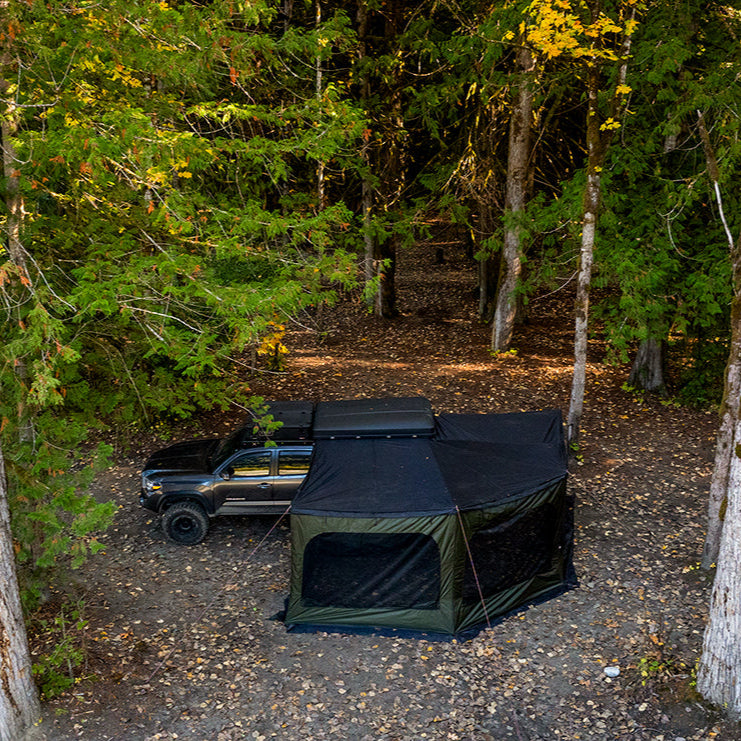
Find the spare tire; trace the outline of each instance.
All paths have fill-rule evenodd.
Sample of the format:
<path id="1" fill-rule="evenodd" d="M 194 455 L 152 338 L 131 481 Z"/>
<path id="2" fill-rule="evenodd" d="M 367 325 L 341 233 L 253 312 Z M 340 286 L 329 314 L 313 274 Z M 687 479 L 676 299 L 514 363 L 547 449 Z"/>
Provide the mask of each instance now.
<path id="1" fill-rule="evenodd" d="M 170 540 L 176 543 L 184 545 L 194 545 L 200 543 L 205 537 L 208 531 L 209 519 L 202 507 L 194 502 L 183 502 L 174 504 L 165 511 L 162 517 L 162 526 L 165 533 Z"/>

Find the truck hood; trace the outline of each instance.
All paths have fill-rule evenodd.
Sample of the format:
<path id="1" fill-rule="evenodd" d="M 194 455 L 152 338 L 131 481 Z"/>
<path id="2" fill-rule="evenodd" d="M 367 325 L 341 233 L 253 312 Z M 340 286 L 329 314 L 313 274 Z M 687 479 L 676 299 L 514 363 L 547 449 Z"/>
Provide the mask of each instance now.
<path id="1" fill-rule="evenodd" d="M 219 439 L 210 439 L 208 440 L 197 440 L 178 443 L 157 451 L 151 455 L 145 464 L 143 474 L 185 472 L 209 472 L 208 464 L 210 455 L 219 443 Z"/>

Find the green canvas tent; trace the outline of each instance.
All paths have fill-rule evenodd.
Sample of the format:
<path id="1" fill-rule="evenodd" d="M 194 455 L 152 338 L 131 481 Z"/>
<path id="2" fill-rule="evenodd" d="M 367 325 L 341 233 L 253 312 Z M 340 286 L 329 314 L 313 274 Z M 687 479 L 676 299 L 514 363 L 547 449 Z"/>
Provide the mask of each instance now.
<path id="1" fill-rule="evenodd" d="M 394 628 L 455 635 L 484 625 L 520 607 L 559 594 L 576 583 L 572 563 L 573 503 L 566 490 L 566 459 L 559 411 L 498 415 L 440 415 L 433 439 L 318 441 L 310 473 L 293 501 L 291 512 L 292 554 L 290 595 L 285 620 L 290 627 L 351 627 Z"/>

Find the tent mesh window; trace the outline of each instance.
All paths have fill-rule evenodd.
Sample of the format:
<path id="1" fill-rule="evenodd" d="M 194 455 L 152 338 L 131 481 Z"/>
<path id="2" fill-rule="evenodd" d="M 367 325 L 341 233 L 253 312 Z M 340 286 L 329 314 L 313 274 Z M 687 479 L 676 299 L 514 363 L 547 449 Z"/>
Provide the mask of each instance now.
<path id="1" fill-rule="evenodd" d="M 523 582 L 551 568 L 556 539 L 560 529 L 561 518 L 560 509 L 551 502 L 513 517 L 499 518 L 487 527 L 478 530 L 469 540 L 469 546 L 482 594 L 486 598 Z M 467 559 L 462 591 L 463 602 L 473 604 L 481 599 L 471 564 L 471 559 Z"/>
<path id="2" fill-rule="evenodd" d="M 302 584 L 302 602 L 305 606 L 322 607 L 412 609 L 438 609 L 440 589 L 440 556 L 437 544 L 430 536 L 418 533 L 361 533 L 328 532 L 316 536 L 308 544 L 304 553 Z"/>

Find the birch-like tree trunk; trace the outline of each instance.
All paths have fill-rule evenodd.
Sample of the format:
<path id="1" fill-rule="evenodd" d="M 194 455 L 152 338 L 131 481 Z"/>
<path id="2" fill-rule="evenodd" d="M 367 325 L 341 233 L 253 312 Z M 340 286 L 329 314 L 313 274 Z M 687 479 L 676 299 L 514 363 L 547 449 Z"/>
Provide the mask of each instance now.
<path id="1" fill-rule="evenodd" d="M 740 321 L 738 315 L 741 311 L 741 294 L 737 289 L 732 315 L 734 325 L 731 334 L 731 348 L 726 369 L 726 375 L 720 411 L 720 424 L 715 442 L 715 459 L 713 465 L 713 475 L 710 481 L 710 493 L 708 497 L 708 521 L 700 566 L 707 571 L 717 562 L 723 525 L 728 509 L 728 494 L 731 463 L 736 429 L 738 425 L 738 407 L 741 396 L 741 337 L 737 328 Z"/>
<path id="2" fill-rule="evenodd" d="M 40 718 L 40 708 L 37 691 L 32 677 L 31 660 L 23 616 L 17 579 L 7 499 L 7 487 L 2 449 L 0 449 L 0 741 L 19 741 Z"/>
<path id="3" fill-rule="evenodd" d="M 734 719 L 741 718 L 741 476 L 741 446 L 735 445 L 732 451 L 729 470 L 727 507 L 722 531 L 717 570 L 711 597 L 709 617 L 704 636 L 702 653 L 698 667 L 697 690 L 707 699 L 725 710 Z M 734 334 L 738 338 L 741 333 L 741 314 L 736 308 Z M 736 440 L 741 440 L 741 421 L 736 421 L 734 435 Z M 736 407 L 741 401 L 738 394 L 734 401 Z"/>
<path id="4" fill-rule="evenodd" d="M 706 536 L 702 552 L 701 568 L 708 570 L 718 561 L 722 534 L 729 504 L 730 476 L 733 454 L 736 448 L 737 432 L 739 421 L 739 401 L 741 397 L 741 266 L 739 256 L 741 245 L 736 250 L 733 269 L 735 294 L 732 309 L 731 343 L 725 376 L 724 392 L 720 410 L 720 423 L 717 435 L 714 465 L 709 494 Z"/>
<path id="5" fill-rule="evenodd" d="M 601 196 L 600 174 L 614 130 L 613 126 L 601 127 L 598 102 L 600 69 L 596 61 L 592 59 L 587 68 L 587 89 L 588 99 L 587 122 L 587 180 L 585 189 L 580 254 L 575 305 L 575 359 L 569 410 L 567 420 L 567 443 L 572 451 L 579 446 L 580 428 L 584 405 L 588 340 L 589 296 L 598 213 Z M 631 43 L 631 34 L 627 31 L 622 44 L 616 86 L 610 101 L 610 120 L 615 123 L 620 107 L 620 102 L 627 75 L 627 67 Z M 595 19 L 599 16 L 599 3 L 591 10 Z M 632 11 L 631 20 L 635 19 L 635 10 Z"/>
<path id="6" fill-rule="evenodd" d="M 720 186 L 720 171 L 702 113 L 698 110 L 698 124 L 709 174 L 715 195 L 719 213 L 729 246 L 732 268 L 734 296 L 731 315 L 731 343 L 725 377 L 724 392 L 720 410 L 720 425 L 716 440 L 716 450 L 708 504 L 708 521 L 701 563 L 701 567 L 707 571 L 718 560 L 722 533 L 728 505 L 730 469 L 732 464 L 733 453 L 739 439 L 734 435 L 739 422 L 739 402 L 741 395 L 741 245 L 734 241 L 725 217 Z"/>
<path id="7" fill-rule="evenodd" d="M 519 79 L 516 99 L 510 120 L 509 135 L 508 164 L 505 206 L 505 227 L 495 312 L 492 328 L 491 350 L 496 351 L 506 351 L 511 343 L 517 312 L 517 289 L 521 274 L 522 228 L 518 220 L 525 210 L 530 154 L 532 108 L 534 96 L 532 74 L 534 66 L 532 54 L 523 42 L 517 53 L 517 68 Z"/>
<path id="8" fill-rule="evenodd" d="M 598 109 L 598 71 L 593 65 L 588 72 L 587 144 L 588 150 L 587 182 L 585 191 L 575 311 L 574 365 L 570 403 L 567 421 L 567 441 L 572 450 L 578 446 L 585 391 L 588 337 L 589 296 L 597 220 L 600 197 L 600 171 L 604 154 L 604 149 L 600 135 Z"/>

